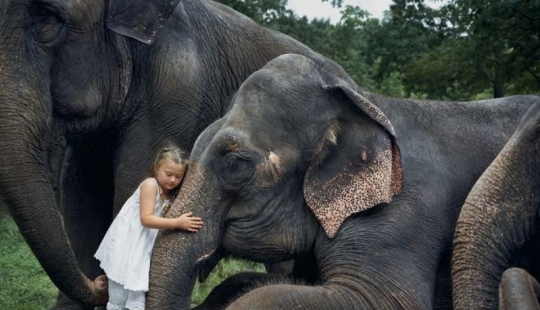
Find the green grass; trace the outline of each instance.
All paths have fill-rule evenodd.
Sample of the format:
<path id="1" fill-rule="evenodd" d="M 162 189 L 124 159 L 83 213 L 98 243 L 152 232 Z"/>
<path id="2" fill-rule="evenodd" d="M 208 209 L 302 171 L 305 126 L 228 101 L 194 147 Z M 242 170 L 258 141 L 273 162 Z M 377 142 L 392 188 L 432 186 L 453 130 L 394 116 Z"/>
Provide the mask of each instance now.
<path id="1" fill-rule="evenodd" d="M 56 300 L 57 290 L 39 264 L 19 232 L 17 227 L 13 220 L 0 207 L 0 309 L 19 310 L 27 310 L 50 309 Z M 200 303 L 216 285 L 232 274 L 247 270 L 264 272 L 264 267 L 260 264 L 232 259 L 225 259 L 219 263 L 204 283 L 197 283 L 192 298 L 192 303 L 195 305 Z"/>
<path id="2" fill-rule="evenodd" d="M 17 226 L 9 216 L 0 214 L 0 238 L 1 242 L 0 251 L 0 309 L 23 310 L 49 309 L 54 303 L 57 294 L 57 290 L 43 270 L 37 261 L 19 232 Z"/>
<path id="3" fill-rule="evenodd" d="M 197 283 L 193 292 L 192 299 L 192 305 L 197 305 L 201 303 L 215 286 L 216 286 L 231 275 L 244 271 L 252 271 L 265 272 L 264 266 L 261 264 L 229 258 L 221 260 L 209 276 L 204 283 Z"/>

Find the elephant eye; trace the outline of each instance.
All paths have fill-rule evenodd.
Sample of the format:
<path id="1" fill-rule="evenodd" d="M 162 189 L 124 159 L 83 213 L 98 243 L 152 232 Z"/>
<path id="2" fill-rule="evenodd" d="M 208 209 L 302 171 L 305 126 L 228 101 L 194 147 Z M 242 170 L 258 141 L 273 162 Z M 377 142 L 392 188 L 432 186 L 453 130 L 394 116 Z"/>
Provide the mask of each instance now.
<path id="1" fill-rule="evenodd" d="M 34 40 L 47 46 L 53 46 L 59 43 L 65 36 L 65 25 L 59 16 L 58 12 L 51 6 L 44 4 L 37 4 L 32 6 L 31 11 L 32 29 Z"/>
<path id="2" fill-rule="evenodd" d="M 226 166 L 228 170 L 233 171 L 238 169 L 239 161 L 240 160 L 237 156 L 233 155 L 229 155 L 225 157 L 225 168 Z"/>
<path id="3" fill-rule="evenodd" d="M 242 168 L 247 162 L 245 159 L 240 157 L 236 155 L 229 154 L 224 157 L 224 161 L 223 170 L 222 172 L 228 175 L 233 175 L 235 174 L 242 169 Z"/>
<path id="4" fill-rule="evenodd" d="M 222 169 L 220 174 L 223 181 L 230 186 L 238 186 L 250 180 L 253 175 L 254 167 L 251 161 L 246 157 L 241 156 L 235 153 L 236 154 L 227 154 L 224 158 Z"/>

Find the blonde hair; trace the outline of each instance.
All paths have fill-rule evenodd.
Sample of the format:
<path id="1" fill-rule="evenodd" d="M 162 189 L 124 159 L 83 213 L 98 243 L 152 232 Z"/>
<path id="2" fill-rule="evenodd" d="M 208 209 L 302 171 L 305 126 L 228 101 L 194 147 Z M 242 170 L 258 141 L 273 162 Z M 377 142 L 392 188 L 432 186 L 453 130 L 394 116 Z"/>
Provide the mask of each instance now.
<path id="1" fill-rule="evenodd" d="M 168 159 L 172 161 L 177 164 L 187 165 L 189 161 L 188 153 L 175 146 L 168 146 L 160 149 L 157 154 L 152 166 L 150 170 L 150 176 L 154 177 L 156 176 L 156 172 L 159 166 L 164 160 Z"/>
<path id="2" fill-rule="evenodd" d="M 157 153 L 152 165 L 148 171 L 148 176 L 155 178 L 157 170 L 159 166 L 164 160 L 168 159 L 172 161 L 177 164 L 187 165 L 189 161 L 188 153 L 173 145 L 169 145 L 160 149 Z M 178 194 L 180 185 L 172 191 L 171 195 L 174 199 Z"/>

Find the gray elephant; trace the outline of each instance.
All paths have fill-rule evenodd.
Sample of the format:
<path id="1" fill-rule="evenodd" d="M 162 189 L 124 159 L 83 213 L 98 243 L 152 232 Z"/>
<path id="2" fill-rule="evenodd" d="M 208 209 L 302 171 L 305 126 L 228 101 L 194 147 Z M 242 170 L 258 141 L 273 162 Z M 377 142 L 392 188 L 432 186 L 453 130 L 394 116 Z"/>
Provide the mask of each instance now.
<path id="1" fill-rule="evenodd" d="M 196 277 L 204 277 L 217 261 L 227 254 L 261 262 L 276 262 L 295 259 L 292 283 L 283 278 L 242 275 L 229 281 L 247 293 L 239 297 L 225 291 L 222 302 L 216 297 L 212 303 L 215 308 L 248 309 L 418 309 L 451 308 L 450 262 L 453 233 L 460 208 L 473 184 L 499 152 L 518 124 L 521 117 L 538 97 L 521 96 L 467 103 L 400 100 L 375 95 L 360 90 L 341 68 L 331 61 L 291 54 L 278 57 L 248 78 L 233 98 L 233 105 L 225 116 L 208 127 L 198 138 L 192 151 L 190 166 L 178 197 L 166 215 L 172 218 L 189 209 L 202 217 L 206 225 L 198 234 L 164 231 L 159 234 L 154 248 L 147 305 L 149 309 L 187 309 Z"/>
<path id="2" fill-rule="evenodd" d="M 540 286 L 537 281 L 540 277 L 540 207 L 540 101 L 531 107 L 504 148 L 482 175 L 472 189 L 464 204 L 456 226 L 452 264 L 452 275 L 455 309 L 540 309 Z"/>
<path id="3" fill-rule="evenodd" d="M 57 307 L 73 304 L 74 308 L 103 303 L 106 298 L 103 286 L 97 286 L 91 280 L 102 272 L 93 256 L 114 215 L 142 179 L 156 150 L 167 140 L 189 151 L 202 130 L 225 113 L 232 96 L 244 79 L 273 58 L 289 51 L 317 57 L 310 49 L 291 38 L 256 25 L 249 19 L 225 6 L 209 1 L 151 0 L 63 1 L 6 0 L 0 5 L 0 194 L 5 200 L 20 230 L 39 261 L 53 282 L 62 292 Z"/>

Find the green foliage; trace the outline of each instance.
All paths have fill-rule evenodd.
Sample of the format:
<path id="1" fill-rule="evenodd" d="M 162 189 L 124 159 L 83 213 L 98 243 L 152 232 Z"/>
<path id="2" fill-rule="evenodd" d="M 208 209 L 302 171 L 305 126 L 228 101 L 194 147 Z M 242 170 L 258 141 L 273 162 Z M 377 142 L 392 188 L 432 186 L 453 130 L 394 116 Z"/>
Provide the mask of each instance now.
<path id="1" fill-rule="evenodd" d="M 383 42 L 382 46 L 387 46 L 398 54 L 383 59 L 392 66 L 378 72 L 379 76 L 386 76 L 389 71 L 397 70 L 404 75 L 404 85 L 408 92 L 421 92 L 434 99 L 468 100 L 478 97 L 477 93 L 484 93 L 486 89 L 492 88 L 492 97 L 523 93 L 538 93 L 540 89 L 540 2 L 536 1 L 498 0 L 494 1 L 451 0 L 436 11 L 426 6 L 424 0 L 394 0 L 389 21 L 383 27 L 390 36 L 392 41 Z M 402 36 L 397 35 L 400 27 Z"/>
<path id="2" fill-rule="evenodd" d="M 197 283 L 193 292 L 192 299 L 192 306 L 200 304 L 206 297 L 214 287 L 230 276 L 245 271 L 250 271 L 265 272 L 264 266 L 262 264 L 231 258 L 228 258 L 221 260 L 211 273 L 204 283 Z"/>
<path id="3" fill-rule="evenodd" d="M 329 2 L 333 5 L 331 6 L 337 7 L 341 7 L 342 5 L 342 0 L 320 0 L 323 2 Z"/>
<path id="4" fill-rule="evenodd" d="M 378 87 L 378 92 L 385 95 L 396 98 L 402 98 L 406 96 L 405 89 L 403 85 L 403 75 L 396 71 L 392 71 L 389 75 L 382 80 Z"/>
<path id="5" fill-rule="evenodd" d="M 286 9 L 287 0 L 220 0 L 264 25 L 289 35 L 340 64 L 357 83 L 361 87 L 367 90 L 396 97 L 410 97 L 447 100 L 470 100 L 476 98 L 485 98 L 487 89 L 491 89 L 490 97 L 540 92 L 540 2 L 531 0 L 497 0 L 483 1 L 461 0 L 394 0 L 383 20 L 373 19 L 360 7 L 344 6 L 340 23 L 331 24 L 329 20 L 319 19 L 309 20 Z M 321 0 L 341 8 L 342 0 Z M 443 5 L 436 9 L 427 4 L 439 1 Z"/>
<path id="6" fill-rule="evenodd" d="M 220 0 L 218 1 L 242 13 L 251 18 L 256 22 L 260 24 L 268 24 L 277 19 L 281 17 L 290 13 L 290 11 L 286 10 L 285 7 L 287 3 L 287 0 L 244 0 L 240 1 L 236 0 Z"/>
<path id="7" fill-rule="evenodd" d="M 495 97 L 505 95 L 505 89 L 509 84 L 526 74 L 536 82 L 536 92 L 540 87 L 540 2 L 529 0 L 501 0 L 484 2 L 465 0 L 453 0 L 447 7 L 451 13 L 456 27 L 459 31 L 459 35 L 467 39 L 468 43 L 473 47 L 468 55 L 470 59 L 474 60 L 474 70 L 486 81 L 492 85 Z"/>

